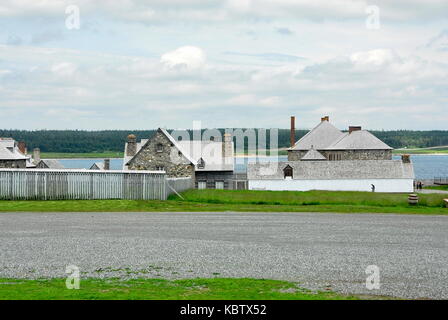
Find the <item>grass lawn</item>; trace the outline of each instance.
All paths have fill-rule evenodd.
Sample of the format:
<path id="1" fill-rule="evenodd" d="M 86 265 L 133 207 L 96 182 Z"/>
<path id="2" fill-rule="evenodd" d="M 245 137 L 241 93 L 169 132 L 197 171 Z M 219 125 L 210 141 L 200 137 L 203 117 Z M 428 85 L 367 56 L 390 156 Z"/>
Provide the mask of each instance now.
<path id="1" fill-rule="evenodd" d="M 70 159 L 91 158 L 123 158 L 123 152 L 109 152 L 105 151 L 107 152 L 89 153 L 49 153 L 45 152 L 41 153 L 41 158 L 44 159 Z"/>
<path id="2" fill-rule="evenodd" d="M 220 212 L 231 211 L 254 212 L 329 212 L 352 213 L 395 213 L 418 214 L 448 214 L 448 209 L 444 208 L 443 200 L 447 196 L 442 194 L 421 194 L 419 206 L 410 206 L 407 202 L 408 194 L 394 194 L 363 192 L 342 192 L 310 191 L 306 192 L 229 190 L 192 190 L 182 193 L 184 200 L 172 195 L 168 201 L 114 200 L 72 200 L 50 201 L 0 201 L 0 212 L 174 212 L 178 211 L 195 212 Z"/>
<path id="3" fill-rule="evenodd" d="M 422 148 L 402 149 L 396 149 L 392 152 L 395 154 L 447 154 L 448 156 L 448 148 L 446 147 L 433 147 L 429 148 Z"/>
<path id="4" fill-rule="evenodd" d="M 448 185 L 440 185 L 438 186 L 428 186 L 424 187 L 424 189 L 437 190 L 448 191 Z M 448 198 L 448 195 L 447 196 Z"/>
<path id="5" fill-rule="evenodd" d="M 342 295 L 331 292 L 314 292 L 298 287 L 296 283 L 272 280 L 246 279 L 212 278 L 214 279 L 193 279 L 172 281 L 160 279 L 139 279 L 133 280 L 105 279 L 81 279 L 79 290 L 67 290 L 64 279 L 36 280 L 0 279 L 0 300 L 114 300 L 142 300 L 200 300 L 204 299 L 217 300 L 321 300 L 349 300 L 360 299 L 360 297 Z"/>

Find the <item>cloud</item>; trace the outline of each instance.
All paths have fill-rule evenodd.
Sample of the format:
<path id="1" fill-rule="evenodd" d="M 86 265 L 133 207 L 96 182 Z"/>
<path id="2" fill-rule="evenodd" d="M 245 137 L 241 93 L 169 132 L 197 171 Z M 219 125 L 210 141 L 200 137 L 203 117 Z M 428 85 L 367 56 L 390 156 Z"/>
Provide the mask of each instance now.
<path id="1" fill-rule="evenodd" d="M 237 56 L 248 57 L 256 58 L 268 61 L 289 62 L 296 62 L 300 60 L 306 60 L 306 58 L 292 55 L 277 53 L 266 53 L 252 54 L 237 52 L 224 52 L 224 54 L 229 55 Z"/>
<path id="2" fill-rule="evenodd" d="M 295 33 L 288 28 L 282 27 L 279 28 L 276 28 L 275 31 L 280 34 L 283 35 L 292 35 Z"/>
<path id="3" fill-rule="evenodd" d="M 175 68 L 196 69 L 201 67 L 205 65 L 206 60 L 206 56 L 203 50 L 200 48 L 192 46 L 185 46 L 177 49 L 173 51 L 165 53 L 160 59 L 161 63 L 170 68 Z"/>
<path id="4" fill-rule="evenodd" d="M 64 39 L 62 32 L 60 31 L 47 30 L 47 31 L 37 33 L 32 35 L 31 42 L 31 44 L 36 45 L 38 45 L 61 40 Z"/>
<path id="5" fill-rule="evenodd" d="M 366 18 L 365 9 L 370 3 L 366 0 L 355 1 L 349 0 L 316 0 L 312 1 L 304 0 L 214 0 L 205 1 L 193 0 L 117 0 L 111 1 L 105 6 L 101 1 L 85 0 L 59 0 L 47 1 L 25 0 L 2 0 L 0 7 L 0 16 L 7 17 L 58 17 L 68 5 L 78 5 L 83 15 L 90 15 L 100 12 L 104 15 L 123 21 L 145 23 L 172 23 L 179 20 L 194 22 L 226 21 L 232 23 L 237 20 L 243 21 L 248 18 L 261 19 L 273 19 L 280 18 L 303 19 L 317 21 L 325 21 L 351 19 L 362 19 Z M 420 19 L 430 20 L 445 19 L 448 11 L 448 2 L 443 0 L 428 0 L 424 1 L 412 0 L 377 0 L 375 4 L 380 8 L 381 16 L 389 21 L 402 21 L 409 22 Z"/>

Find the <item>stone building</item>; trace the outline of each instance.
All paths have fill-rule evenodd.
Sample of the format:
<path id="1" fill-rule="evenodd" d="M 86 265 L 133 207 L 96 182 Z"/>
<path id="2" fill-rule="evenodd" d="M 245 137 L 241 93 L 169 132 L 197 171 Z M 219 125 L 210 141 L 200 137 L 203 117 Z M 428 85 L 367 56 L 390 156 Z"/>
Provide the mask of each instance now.
<path id="1" fill-rule="evenodd" d="M 328 117 L 322 118 L 320 124 L 295 143 L 295 118 L 291 117 L 291 146 L 288 150 L 288 161 L 272 163 L 248 163 L 248 178 L 249 190 L 282 190 L 301 191 L 316 190 L 349 191 L 405 192 L 413 192 L 413 185 L 415 177 L 412 163 L 409 156 L 403 156 L 401 160 L 392 160 L 392 148 L 387 145 L 369 132 L 359 127 L 349 127 L 348 132 L 342 132 L 331 124 Z"/>
<path id="2" fill-rule="evenodd" d="M 27 155 L 26 147 L 24 142 L 18 142 L 11 138 L 0 138 L 0 168 L 31 168 L 35 167 L 31 157 Z"/>
<path id="3" fill-rule="evenodd" d="M 195 187 L 201 189 L 209 188 L 224 189 L 231 189 L 235 188 L 234 161 L 234 149 L 231 135 L 227 134 L 224 135 L 223 141 L 213 141 L 215 140 L 201 141 L 190 140 L 186 141 L 176 141 L 165 129 L 159 128 L 153 136 L 149 139 L 144 139 L 138 142 L 136 136 L 132 134 L 128 136 L 128 140 L 125 146 L 125 153 L 123 170 L 140 170 L 165 171 L 170 178 L 175 178 L 190 177 L 195 180 Z"/>
<path id="4" fill-rule="evenodd" d="M 288 161 L 296 161 L 300 160 L 314 148 L 313 154 L 319 153 L 325 159 L 331 161 L 356 160 L 392 160 L 392 148 L 367 131 L 358 126 L 350 126 L 348 132 L 344 133 L 331 124 L 328 116 L 321 119 L 320 123 L 288 149 Z"/>

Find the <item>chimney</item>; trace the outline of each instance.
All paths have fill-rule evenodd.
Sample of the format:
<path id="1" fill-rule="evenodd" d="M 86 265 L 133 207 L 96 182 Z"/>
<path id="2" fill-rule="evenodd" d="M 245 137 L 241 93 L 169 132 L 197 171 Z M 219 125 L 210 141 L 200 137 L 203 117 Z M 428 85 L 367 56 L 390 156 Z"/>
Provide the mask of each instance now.
<path id="1" fill-rule="evenodd" d="M 35 148 L 33 151 L 33 154 L 34 164 L 38 164 L 39 163 L 41 159 L 40 154 L 40 150 L 39 148 Z"/>
<path id="2" fill-rule="evenodd" d="M 350 126 L 349 129 L 349 134 L 350 134 L 355 131 L 361 131 L 362 129 L 362 127 L 360 126 Z"/>
<path id="3" fill-rule="evenodd" d="M 410 155 L 409 154 L 405 154 L 400 158 L 402 158 L 402 162 L 405 163 L 411 163 Z"/>
<path id="4" fill-rule="evenodd" d="M 291 116 L 290 133 L 290 145 L 292 148 L 295 144 L 296 143 L 295 138 L 295 116 Z"/>
<path id="5" fill-rule="evenodd" d="M 325 116 L 321 118 L 321 122 L 325 121 L 329 121 L 327 122 L 331 121 L 329 120 L 329 116 Z"/>
<path id="6" fill-rule="evenodd" d="M 233 161 L 233 149 L 232 138 L 232 134 L 228 133 L 225 133 L 223 138 L 222 149 L 222 157 L 223 157 L 226 164 L 228 163 L 232 163 Z"/>
<path id="7" fill-rule="evenodd" d="M 110 170 L 110 159 L 104 159 L 104 170 Z"/>
<path id="8" fill-rule="evenodd" d="M 20 141 L 18 144 L 18 147 L 21 153 L 25 155 L 27 154 L 27 152 L 26 143 L 24 141 Z"/>
<path id="9" fill-rule="evenodd" d="M 126 155 L 129 156 L 134 156 L 137 152 L 137 139 L 135 135 L 133 134 L 129 134 L 127 138 L 128 140 L 126 151 Z"/>

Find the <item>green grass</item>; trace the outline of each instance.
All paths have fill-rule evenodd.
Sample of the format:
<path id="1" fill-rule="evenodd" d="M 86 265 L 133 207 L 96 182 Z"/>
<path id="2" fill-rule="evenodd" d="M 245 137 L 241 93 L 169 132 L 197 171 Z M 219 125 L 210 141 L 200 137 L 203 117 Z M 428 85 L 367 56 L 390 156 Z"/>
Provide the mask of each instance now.
<path id="1" fill-rule="evenodd" d="M 0 300 L 123 300 L 200 300 L 204 299 L 215 300 L 348 300 L 360 299 L 359 297 L 342 295 L 331 292 L 314 292 L 298 287 L 296 283 L 272 280 L 254 279 L 245 279 L 214 278 L 210 279 L 194 279 L 170 281 L 161 279 L 140 279 L 123 281 L 118 279 L 91 279 L 81 280 L 79 290 L 67 290 L 64 279 L 23 280 L 15 279 L 0 279 Z"/>
<path id="2" fill-rule="evenodd" d="M 407 202 L 408 194 L 394 194 L 363 192 L 338 192 L 316 191 L 303 192 L 287 191 L 209 190 L 192 190 L 182 193 L 184 200 L 172 195 L 168 201 L 116 200 L 71 200 L 49 201 L 0 201 L 0 212 L 177 212 L 181 211 L 190 212 L 223 212 L 227 211 L 248 212 L 327 212 L 350 213 L 394 213 L 417 214 L 448 214 L 448 209 L 444 208 L 443 200 L 447 196 L 442 194 L 420 194 L 420 204 L 416 206 L 410 206 Z"/>
<path id="3" fill-rule="evenodd" d="M 448 185 L 440 185 L 436 186 L 427 186 L 423 188 L 425 189 L 437 190 L 448 191 Z M 445 198 L 448 197 L 448 196 L 447 194 Z"/>
<path id="4" fill-rule="evenodd" d="M 397 149 L 392 152 L 395 154 L 448 154 L 448 147 L 433 147 L 429 148 L 417 148 L 401 149 Z"/>
<path id="5" fill-rule="evenodd" d="M 110 152 L 106 151 L 106 152 L 81 153 L 49 153 L 45 152 L 41 153 L 41 158 L 44 159 L 69 159 L 90 158 L 122 158 L 123 156 L 123 152 L 114 152 L 110 151 Z"/>

